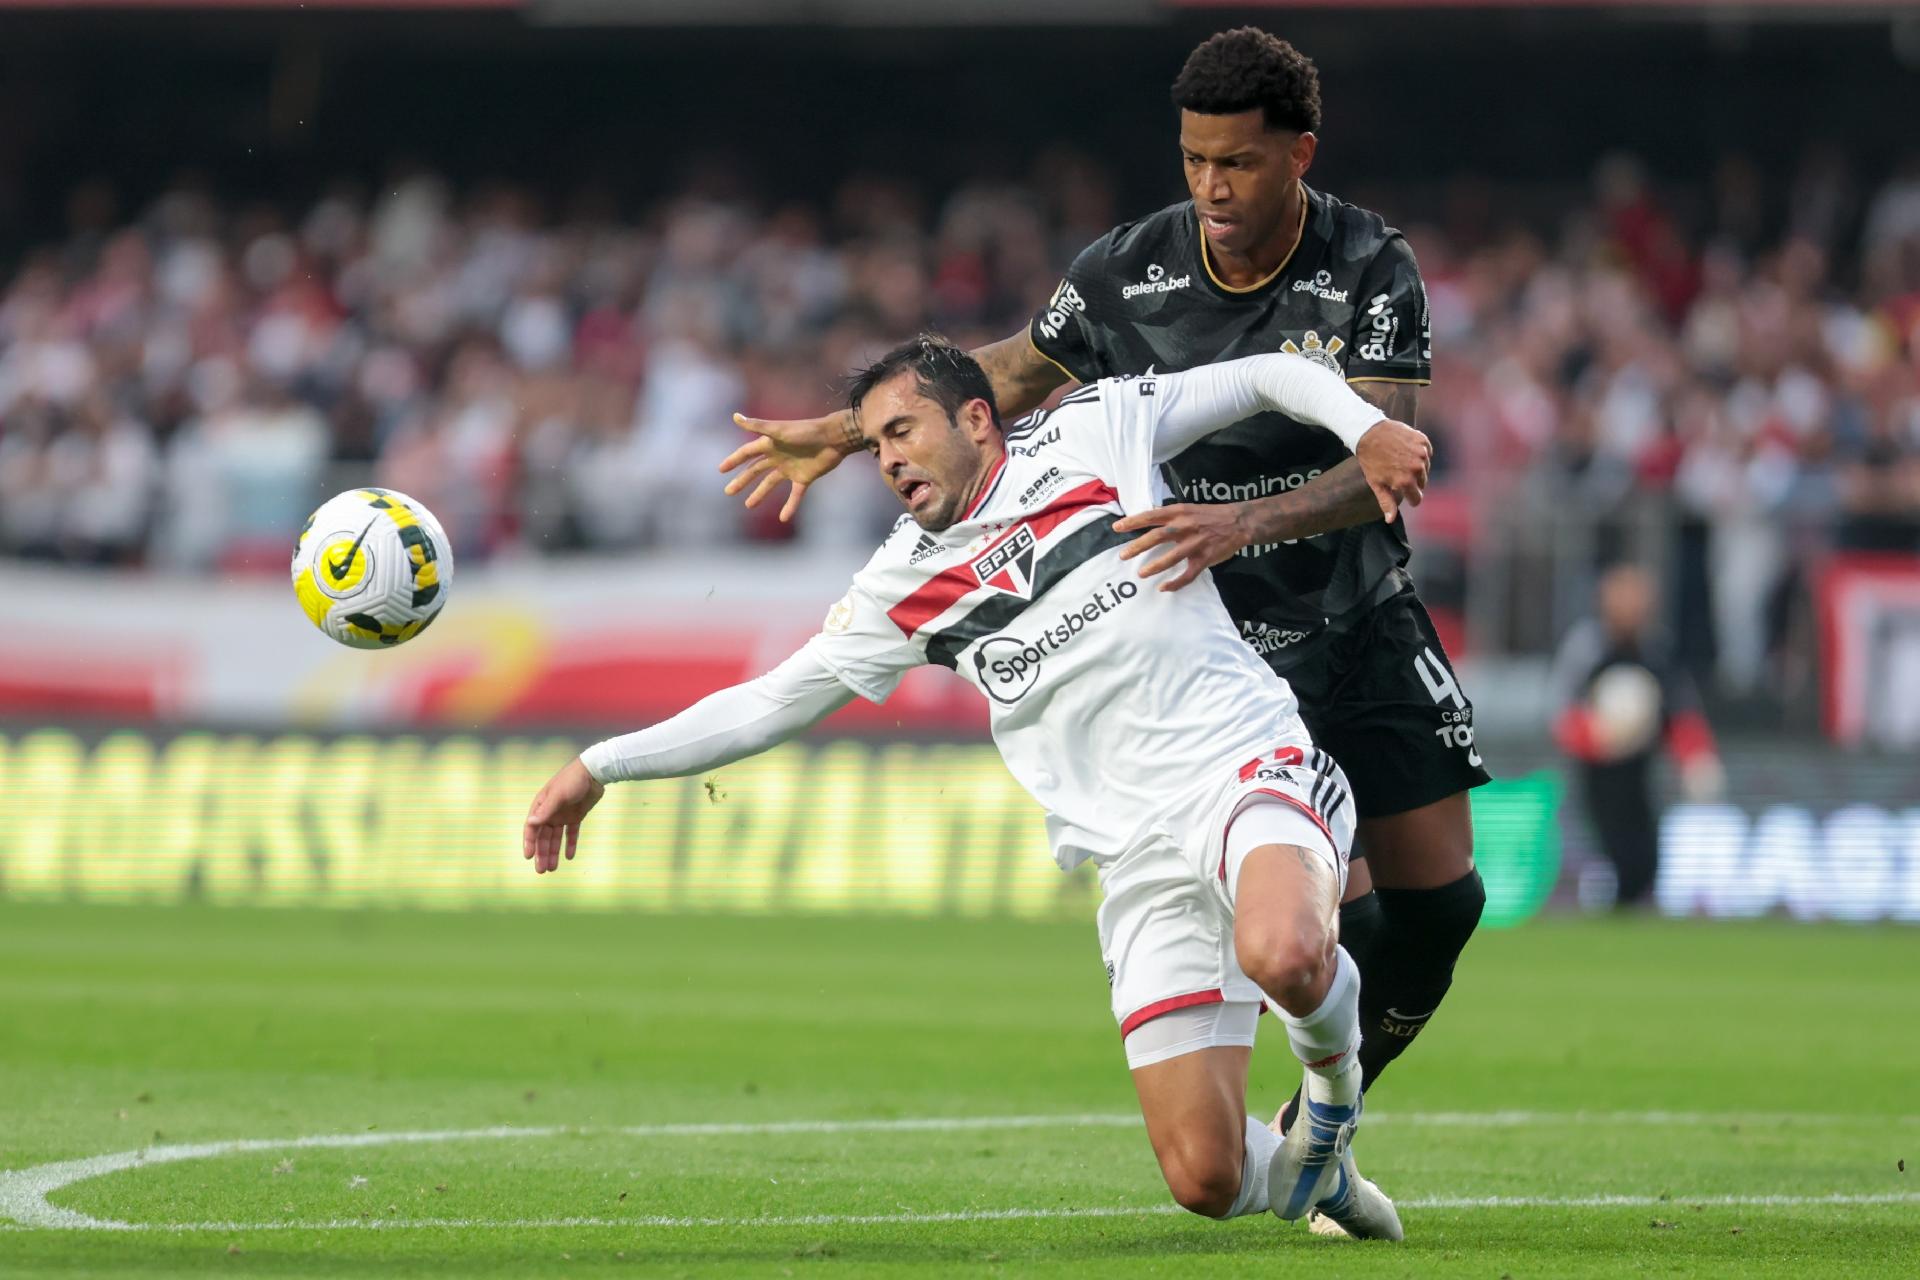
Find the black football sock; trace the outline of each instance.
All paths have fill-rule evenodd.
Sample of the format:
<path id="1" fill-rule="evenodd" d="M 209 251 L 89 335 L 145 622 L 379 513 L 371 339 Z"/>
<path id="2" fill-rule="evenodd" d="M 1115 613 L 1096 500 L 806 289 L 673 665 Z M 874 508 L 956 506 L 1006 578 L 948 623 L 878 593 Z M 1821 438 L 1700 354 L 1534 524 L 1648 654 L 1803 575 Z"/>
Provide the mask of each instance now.
<path id="1" fill-rule="evenodd" d="M 1377 894 L 1372 890 L 1361 896 L 1341 904 L 1339 908 L 1339 941 L 1360 968 L 1363 984 L 1366 976 L 1368 962 L 1378 942 L 1383 920 L 1383 911 Z"/>
<path id="2" fill-rule="evenodd" d="M 1382 915 L 1380 935 L 1367 962 L 1363 963 L 1360 1008 L 1363 1039 L 1359 1056 L 1367 1086 L 1405 1050 L 1438 1008 L 1450 986 L 1456 961 L 1479 922 L 1485 902 L 1484 885 L 1476 869 L 1453 883 L 1430 889 L 1375 889 Z"/>

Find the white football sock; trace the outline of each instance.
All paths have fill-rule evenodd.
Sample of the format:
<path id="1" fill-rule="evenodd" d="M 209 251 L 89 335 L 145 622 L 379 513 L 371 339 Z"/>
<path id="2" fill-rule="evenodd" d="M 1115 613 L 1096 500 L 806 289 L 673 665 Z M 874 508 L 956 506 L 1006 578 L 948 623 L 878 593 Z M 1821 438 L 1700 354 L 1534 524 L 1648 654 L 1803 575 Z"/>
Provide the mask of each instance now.
<path id="1" fill-rule="evenodd" d="M 1269 1172 L 1272 1160 L 1283 1140 L 1265 1126 L 1250 1117 L 1246 1122 L 1242 1185 L 1235 1202 L 1222 1218 L 1228 1218 L 1269 1211 Z"/>
<path id="2" fill-rule="evenodd" d="M 1359 1096 L 1360 1075 L 1357 1053 L 1361 1037 L 1358 1014 L 1359 974 L 1355 963 L 1343 947 L 1336 947 L 1336 974 L 1320 1007 L 1300 1018 L 1267 1001 L 1287 1028 L 1290 1045 L 1307 1070 L 1307 1096 L 1315 1101 L 1350 1106 Z"/>

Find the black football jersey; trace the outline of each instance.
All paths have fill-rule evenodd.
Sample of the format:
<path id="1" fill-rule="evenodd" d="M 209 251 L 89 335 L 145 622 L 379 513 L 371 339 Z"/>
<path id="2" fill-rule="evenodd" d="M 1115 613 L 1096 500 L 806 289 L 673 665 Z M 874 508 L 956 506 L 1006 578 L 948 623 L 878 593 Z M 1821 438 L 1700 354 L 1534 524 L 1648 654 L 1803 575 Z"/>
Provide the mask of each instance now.
<path id="1" fill-rule="evenodd" d="M 1372 213 L 1308 188 L 1295 250 L 1269 278 L 1241 290 L 1225 286 L 1213 274 L 1191 200 L 1115 229 L 1083 251 L 1028 329 L 1036 349 L 1082 383 L 1111 376 L 1170 371 L 1274 350 L 1297 353 L 1355 381 L 1427 383 L 1430 372 L 1429 316 L 1424 286 L 1405 238 Z M 1408 547 L 1403 522 L 1375 522 L 1290 543 L 1249 547 L 1213 570 L 1216 584 L 1246 639 L 1278 669 L 1315 647 L 1306 641 L 1405 588 Z M 1297 488 L 1351 455 L 1331 432 L 1263 413 L 1210 437 L 1167 464 L 1169 485 L 1188 502 L 1235 502 Z"/>

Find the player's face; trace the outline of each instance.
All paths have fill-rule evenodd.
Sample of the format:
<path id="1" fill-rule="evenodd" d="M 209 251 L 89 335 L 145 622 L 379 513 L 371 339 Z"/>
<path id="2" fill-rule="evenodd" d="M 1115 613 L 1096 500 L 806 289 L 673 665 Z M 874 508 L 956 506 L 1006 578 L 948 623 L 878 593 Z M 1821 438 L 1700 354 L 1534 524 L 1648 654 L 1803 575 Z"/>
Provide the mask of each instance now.
<path id="1" fill-rule="evenodd" d="M 884 478 L 915 521 L 929 532 L 942 532 L 958 520 L 995 456 L 998 432 L 983 401 L 970 401 L 952 418 L 940 404 L 920 393 L 915 378 L 903 372 L 874 388 L 863 401 L 858 415 L 861 434 L 879 463 Z"/>
<path id="2" fill-rule="evenodd" d="M 1599 585 L 1599 612 L 1609 632 L 1620 638 L 1637 637 L 1645 628 L 1654 608 L 1655 594 L 1651 580 L 1643 571 L 1633 566 L 1617 566 L 1603 576 Z"/>
<path id="3" fill-rule="evenodd" d="M 1235 258 L 1255 257 L 1263 247 L 1280 238 L 1291 241 L 1295 228 L 1286 217 L 1294 184 L 1310 165 L 1317 142 L 1313 134 L 1270 129 L 1260 109 L 1228 115 L 1212 115 L 1181 110 L 1180 141 L 1185 177 L 1209 245 L 1219 255 Z"/>

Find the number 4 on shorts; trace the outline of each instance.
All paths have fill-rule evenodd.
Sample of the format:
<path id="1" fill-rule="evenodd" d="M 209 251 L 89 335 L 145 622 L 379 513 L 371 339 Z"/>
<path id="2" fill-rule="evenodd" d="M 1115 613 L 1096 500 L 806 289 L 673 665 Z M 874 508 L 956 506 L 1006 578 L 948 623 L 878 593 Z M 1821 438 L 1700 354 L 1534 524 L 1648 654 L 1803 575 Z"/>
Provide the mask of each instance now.
<path id="1" fill-rule="evenodd" d="M 1415 669 L 1436 705 L 1450 702 L 1458 710 L 1466 711 L 1467 703 L 1452 673 L 1447 666 L 1434 652 L 1431 647 L 1426 647 L 1414 659 Z"/>

